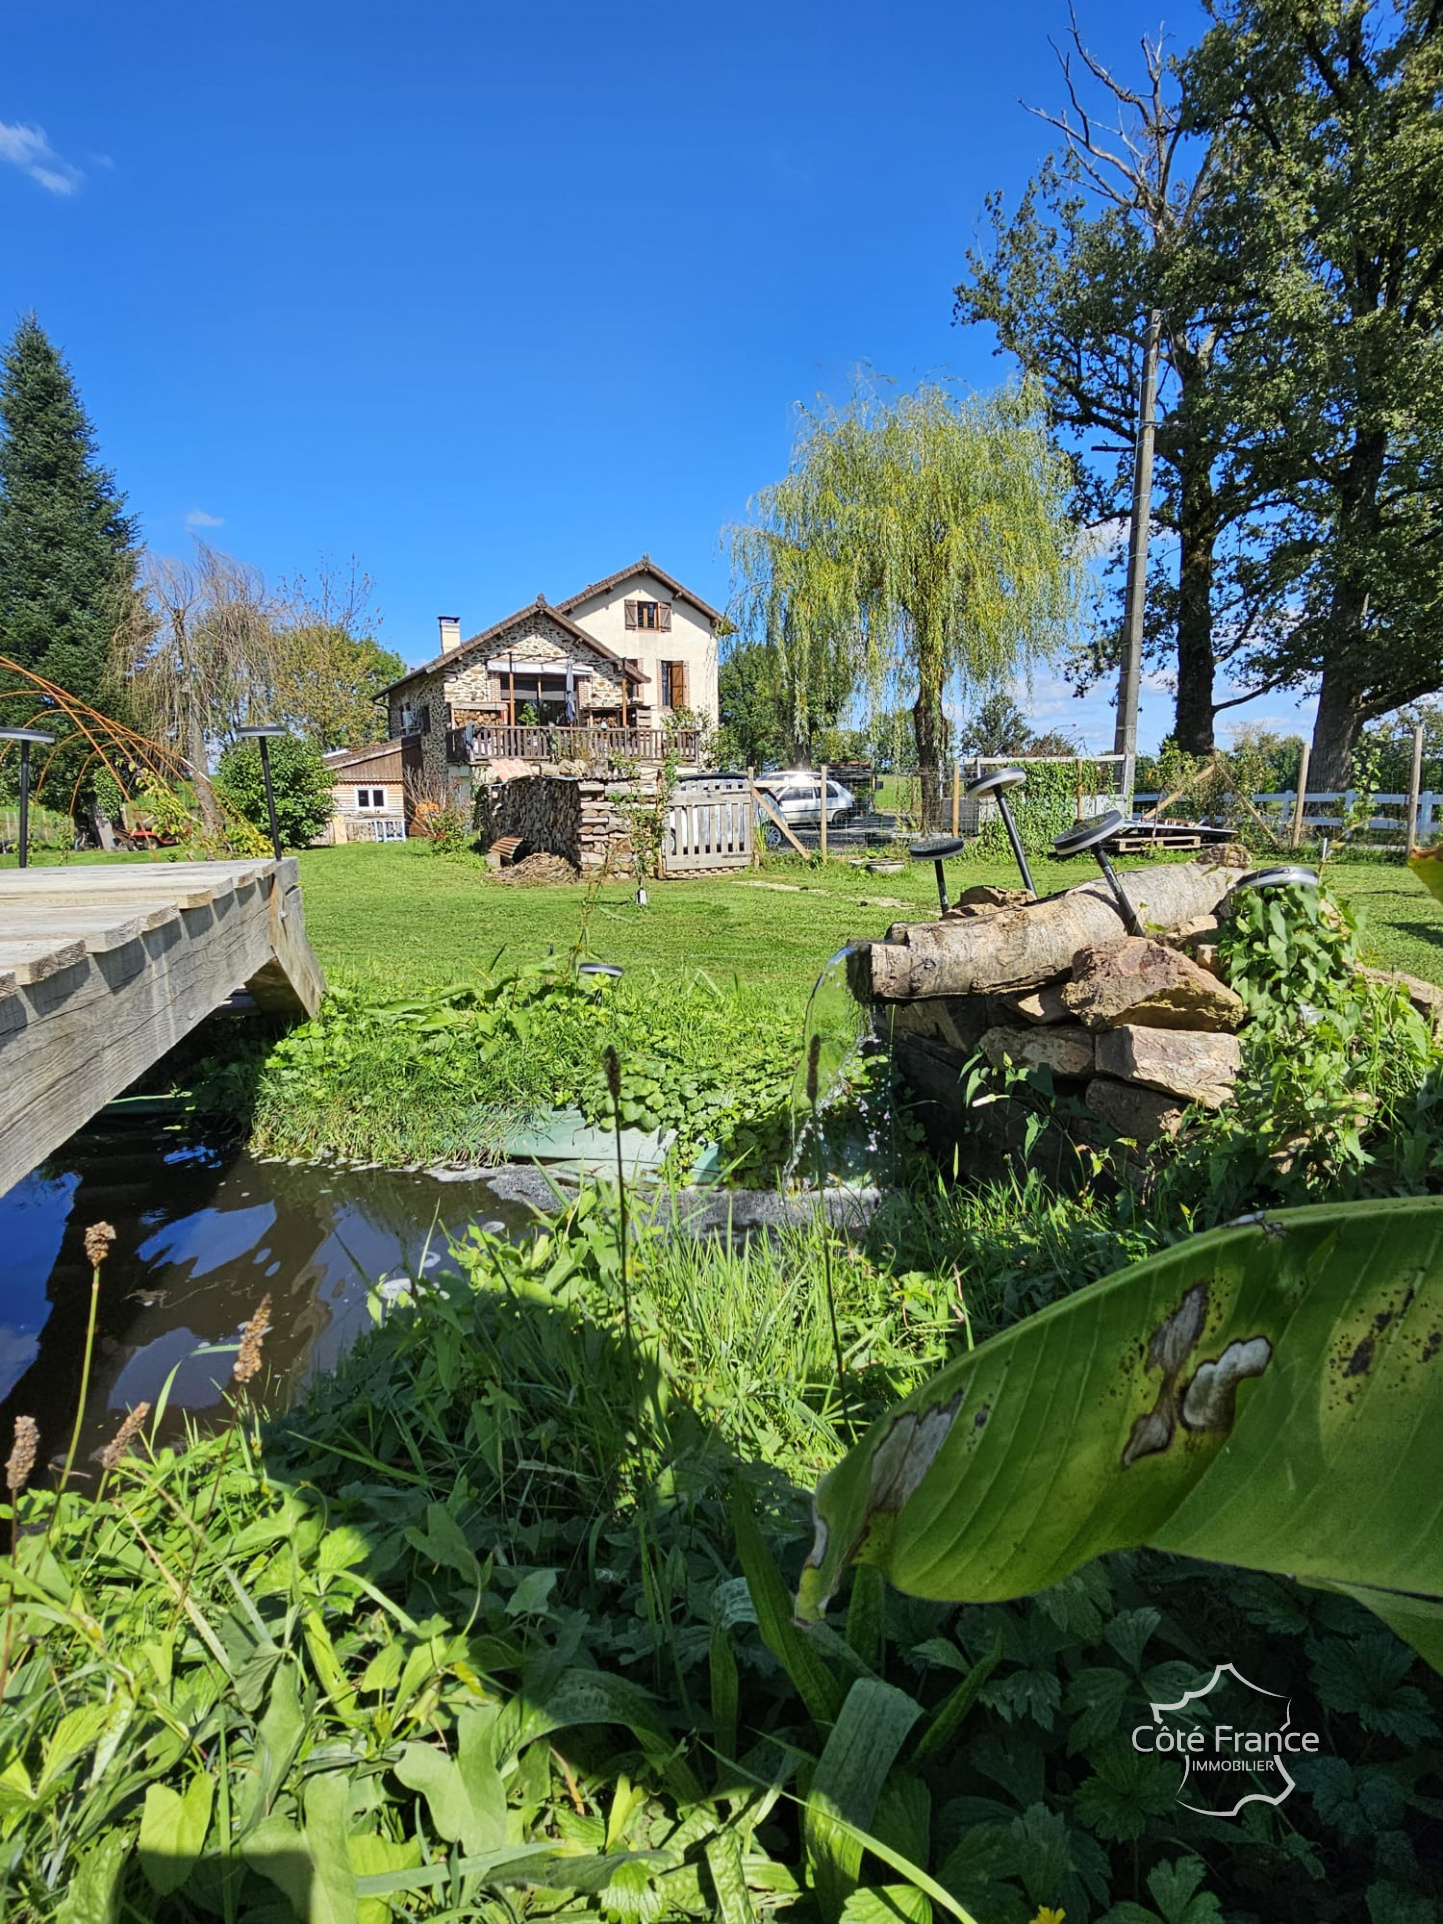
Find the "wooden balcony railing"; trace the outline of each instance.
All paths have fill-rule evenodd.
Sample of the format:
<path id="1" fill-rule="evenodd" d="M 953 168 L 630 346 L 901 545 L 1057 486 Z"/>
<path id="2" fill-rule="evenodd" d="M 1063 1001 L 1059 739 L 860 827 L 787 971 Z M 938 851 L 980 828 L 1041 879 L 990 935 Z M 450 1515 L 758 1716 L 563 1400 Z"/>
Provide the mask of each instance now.
<path id="1" fill-rule="evenodd" d="M 576 760 L 662 764 L 670 753 L 681 763 L 696 763 L 700 750 L 699 730 L 688 728 L 669 730 L 650 728 L 592 726 L 496 726 L 478 723 L 447 730 L 447 762 L 462 766 L 490 760 L 507 759 L 548 762 Z"/>

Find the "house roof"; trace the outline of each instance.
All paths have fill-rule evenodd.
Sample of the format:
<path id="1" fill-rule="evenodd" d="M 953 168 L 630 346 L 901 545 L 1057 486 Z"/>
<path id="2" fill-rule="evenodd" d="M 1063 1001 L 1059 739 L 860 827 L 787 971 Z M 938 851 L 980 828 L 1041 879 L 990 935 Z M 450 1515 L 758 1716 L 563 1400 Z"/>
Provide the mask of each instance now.
<path id="1" fill-rule="evenodd" d="M 723 620 L 722 615 L 652 561 L 649 555 L 644 554 L 639 561 L 587 586 L 558 605 L 564 610 L 570 610 L 596 595 L 605 593 L 637 574 L 648 574 L 665 584 L 676 598 L 686 601 L 712 621 Z"/>
<path id="2" fill-rule="evenodd" d="M 561 609 L 547 602 L 544 596 L 538 596 L 535 602 L 509 615 L 491 627 L 467 639 L 454 648 L 411 670 L 407 674 L 378 692 L 374 699 L 379 699 L 417 679 L 433 673 L 480 647 L 493 642 L 516 624 L 529 616 L 544 613 L 570 635 L 603 658 L 622 667 L 628 680 L 636 684 L 649 682 L 650 678 L 633 665 L 627 664 L 602 643 L 571 620 Z"/>
<path id="3" fill-rule="evenodd" d="M 402 740 L 398 737 L 364 747 L 326 752 L 323 758 L 326 767 L 334 771 L 399 753 L 402 746 Z"/>

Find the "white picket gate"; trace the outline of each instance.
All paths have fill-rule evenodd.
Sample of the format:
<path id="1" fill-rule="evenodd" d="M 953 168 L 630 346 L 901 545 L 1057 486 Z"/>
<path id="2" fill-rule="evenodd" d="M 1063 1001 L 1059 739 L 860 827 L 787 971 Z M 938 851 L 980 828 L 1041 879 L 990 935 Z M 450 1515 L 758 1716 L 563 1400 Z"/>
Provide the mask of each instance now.
<path id="1" fill-rule="evenodd" d="M 708 873 L 751 866 L 756 809 L 746 777 L 717 777 L 701 782 L 684 782 L 677 786 L 669 805 L 662 859 L 664 875 Z"/>

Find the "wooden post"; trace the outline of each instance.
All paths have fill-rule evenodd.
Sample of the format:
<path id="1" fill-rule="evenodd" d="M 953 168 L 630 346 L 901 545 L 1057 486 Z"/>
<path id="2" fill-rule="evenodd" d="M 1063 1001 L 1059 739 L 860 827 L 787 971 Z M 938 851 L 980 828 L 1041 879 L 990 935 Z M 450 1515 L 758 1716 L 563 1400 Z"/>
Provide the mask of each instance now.
<path id="1" fill-rule="evenodd" d="M 765 792 L 756 788 L 753 792 L 756 801 L 776 825 L 785 838 L 801 856 L 808 859 L 809 853 L 800 842 L 785 819 L 776 808 Z"/>
<path id="2" fill-rule="evenodd" d="M 1413 753 L 1407 813 L 1407 835 L 1406 846 L 1409 851 L 1418 844 L 1419 807 L 1424 740 L 1424 726 L 1420 723 L 1415 726 L 1413 734 Z"/>
<path id="3" fill-rule="evenodd" d="M 1305 741 L 1302 748 L 1298 777 L 1298 788 L 1295 803 L 1290 842 L 1292 848 L 1297 849 L 1302 835 L 1310 759 L 1310 743 Z"/>
<path id="4" fill-rule="evenodd" d="M 755 765 L 749 765 L 746 771 L 748 803 L 750 814 L 750 829 L 751 867 L 760 866 L 760 846 L 757 831 L 757 802 L 755 784 Z"/>
<path id="5" fill-rule="evenodd" d="M 828 765 L 824 763 L 820 768 L 820 853 L 823 861 L 827 861 L 828 851 Z"/>
<path id="6" fill-rule="evenodd" d="M 951 833 L 954 839 L 960 835 L 961 771 L 959 762 L 954 762 L 952 774 L 951 818 Z"/>

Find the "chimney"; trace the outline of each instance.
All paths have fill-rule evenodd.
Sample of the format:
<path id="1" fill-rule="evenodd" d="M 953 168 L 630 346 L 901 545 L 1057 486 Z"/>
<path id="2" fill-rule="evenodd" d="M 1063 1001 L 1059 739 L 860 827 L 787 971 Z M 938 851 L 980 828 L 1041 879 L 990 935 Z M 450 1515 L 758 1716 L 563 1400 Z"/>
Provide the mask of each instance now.
<path id="1" fill-rule="evenodd" d="M 461 645 L 461 626 L 459 617 L 443 615 L 438 617 L 441 652 L 447 655 Z"/>

